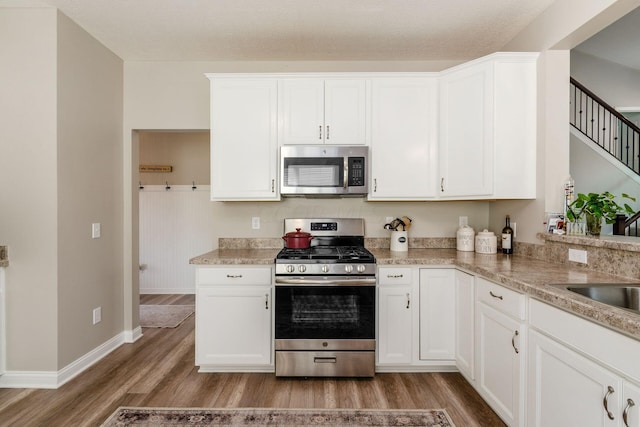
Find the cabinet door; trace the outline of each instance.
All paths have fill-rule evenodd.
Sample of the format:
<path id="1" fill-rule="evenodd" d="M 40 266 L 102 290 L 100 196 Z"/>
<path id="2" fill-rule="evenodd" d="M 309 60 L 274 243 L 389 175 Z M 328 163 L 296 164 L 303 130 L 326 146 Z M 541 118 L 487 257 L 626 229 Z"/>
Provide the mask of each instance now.
<path id="1" fill-rule="evenodd" d="M 339 145 L 364 145 L 368 144 L 367 125 L 367 85 L 368 81 L 364 79 L 337 79 L 325 81 L 325 127 L 324 131 L 325 143 Z"/>
<path id="2" fill-rule="evenodd" d="M 412 320 L 412 292 L 410 286 L 380 286 L 378 290 L 378 324 L 377 355 L 379 364 L 407 364 L 412 362 L 412 341 L 413 337 Z"/>
<path id="3" fill-rule="evenodd" d="M 490 405 L 505 421 L 510 426 L 524 426 L 524 367 L 525 329 L 524 325 L 482 303 L 478 303 L 476 307 L 478 311 L 478 387 L 480 392 Z"/>
<path id="4" fill-rule="evenodd" d="M 420 305 L 419 309 L 420 317 L 419 323 L 420 349 L 420 360 L 453 360 L 455 356 L 455 292 L 454 269 L 420 269 Z"/>
<path id="5" fill-rule="evenodd" d="M 491 63 L 481 63 L 454 71 L 442 77 L 440 84 L 440 136 L 439 140 L 440 154 L 440 197 L 488 196 L 492 194 L 493 188 L 493 76 Z"/>
<path id="6" fill-rule="evenodd" d="M 196 365 L 210 365 L 243 366 L 250 365 L 271 365 L 272 356 L 271 315 L 271 288 L 264 286 L 213 286 L 197 288 L 196 325 Z"/>
<path id="7" fill-rule="evenodd" d="M 325 135 L 324 122 L 324 79 L 288 79 L 281 81 L 279 101 L 279 117 L 281 128 L 279 139 L 281 145 L 302 144 L 323 144 Z"/>
<path id="8" fill-rule="evenodd" d="M 436 196 L 435 185 L 437 162 L 436 156 L 437 126 L 437 79 L 429 77 L 423 78 L 377 78 L 372 80 L 372 126 L 370 158 L 371 170 L 371 178 L 369 200 L 412 200 L 431 199 Z"/>
<path id="9" fill-rule="evenodd" d="M 531 427 L 594 427 L 617 426 L 621 419 L 622 381 L 609 371 L 561 344 L 535 331 L 531 331 L 529 337 L 529 356 L 527 425 Z M 605 401 L 614 419 L 609 418 L 604 406 Z M 609 386 L 613 390 L 609 394 Z"/>
<path id="10" fill-rule="evenodd" d="M 277 81 L 266 79 L 212 79 L 211 84 L 211 192 L 212 200 L 275 200 L 279 198 L 276 179 L 277 173 Z"/>
<path id="11" fill-rule="evenodd" d="M 460 371 L 470 382 L 474 382 L 475 376 L 474 347 L 475 343 L 474 320 L 475 307 L 474 286 L 474 276 L 457 270 L 455 272 L 455 290 L 456 294 L 455 315 L 455 323 L 456 327 L 455 334 L 456 339 L 455 352 L 456 365 Z"/>

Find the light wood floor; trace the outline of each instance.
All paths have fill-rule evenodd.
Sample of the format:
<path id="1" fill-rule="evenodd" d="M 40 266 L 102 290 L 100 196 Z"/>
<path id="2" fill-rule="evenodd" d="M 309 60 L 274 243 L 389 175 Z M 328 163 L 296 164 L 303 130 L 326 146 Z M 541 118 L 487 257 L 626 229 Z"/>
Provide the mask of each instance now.
<path id="1" fill-rule="evenodd" d="M 98 426 L 120 406 L 173 407 L 239 407 L 332 408 L 425 409 L 446 408 L 457 427 L 500 427 L 505 426 L 459 373 L 379 373 L 372 379 L 293 379 L 277 378 L 272 374 L 250 373 L 229 373 L 199 374 L 194 363 L 194 315 L 174 329 L 144 329 L 142 338 L 135 343 L 123 345 L 83 373 L 57 390 L 0 389 L 0 426 L 66 426 Z M 141 295 L 141 304 L 192 304 L 194 295 L 177 296 Z"/>

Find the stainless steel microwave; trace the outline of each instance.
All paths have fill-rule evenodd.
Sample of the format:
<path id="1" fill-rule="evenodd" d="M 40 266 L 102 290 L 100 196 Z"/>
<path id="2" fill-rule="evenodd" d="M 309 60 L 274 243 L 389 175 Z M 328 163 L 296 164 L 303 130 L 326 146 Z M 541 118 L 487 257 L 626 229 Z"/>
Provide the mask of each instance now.
<path id="1" fill-rule="evenodd" d="M 280 193 L 285 196 L 324 195 L 367 195 L 367 174 L 368 146 L 296 145 L 281 146 L 280 153 Z"/>

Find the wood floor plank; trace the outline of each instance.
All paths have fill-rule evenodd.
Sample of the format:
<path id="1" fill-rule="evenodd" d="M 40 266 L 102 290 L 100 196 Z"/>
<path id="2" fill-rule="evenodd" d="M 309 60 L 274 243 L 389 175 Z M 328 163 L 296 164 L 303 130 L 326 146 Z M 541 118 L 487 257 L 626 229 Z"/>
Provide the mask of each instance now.
<path id="1" fill-rule="evenodd" d="M 145 328 L 141 339 L 134 343 L 123 345 L 65 385 L 56 390 L 0 389 L 0 426 L 34 427 L 39 426 L 98 426 L 120 406 L 173 407 L 250 407 L 303 408 L 446 409 L 458 427 L 505 427 L 503 423 L 459 373 L 380 373 L 371 379 L 341 378 L 277 378 L 271 373 L 200 373 L 194 363 L 194 315 L 176 328 Z M 141 301 L 148 303 L 175 303 L 184 304 L 193 299 L 193 295 L 147 296 L 141 295 Z"/>

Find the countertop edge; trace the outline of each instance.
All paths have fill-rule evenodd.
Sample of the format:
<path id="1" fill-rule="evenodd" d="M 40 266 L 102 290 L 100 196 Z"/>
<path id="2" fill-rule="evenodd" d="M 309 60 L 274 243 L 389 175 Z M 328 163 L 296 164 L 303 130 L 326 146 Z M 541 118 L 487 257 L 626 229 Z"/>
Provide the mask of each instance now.
<path id="1" fill-rule="evenodd" d="M 546 303 L 640 341 L 640 315 L 623 309 L 604 304 L 555 286 L 550 286 L 550 283 L 585 283 L 590 282 L 611 283 L 629 283 L 640 284 L 640 281 L 631 279 L 568 266 L 563 264 L 550 264 L 536 259 L 520 256 L 496 254 L 490 255 L 458 252 L 454 249 L 421 249 L 411 250 L 407 253 L 397 253 L 379 249 L 370 249 L 375 254 L 378 267 L 393 266 L 438 266 L 456 268 L 482 277 Z M 191 259 L 189 263 L 198 266 L 273 265 L 278 249 L 224 249 L 213 251 Z"/>

